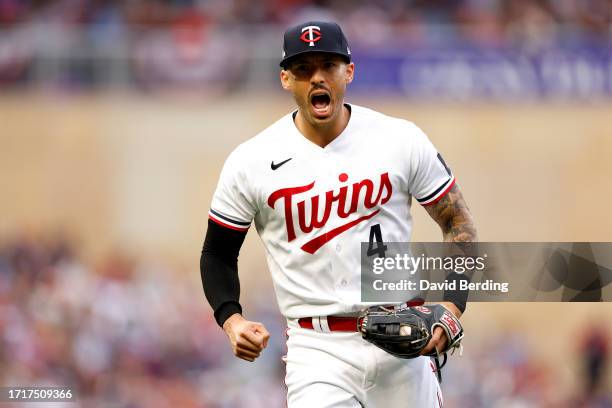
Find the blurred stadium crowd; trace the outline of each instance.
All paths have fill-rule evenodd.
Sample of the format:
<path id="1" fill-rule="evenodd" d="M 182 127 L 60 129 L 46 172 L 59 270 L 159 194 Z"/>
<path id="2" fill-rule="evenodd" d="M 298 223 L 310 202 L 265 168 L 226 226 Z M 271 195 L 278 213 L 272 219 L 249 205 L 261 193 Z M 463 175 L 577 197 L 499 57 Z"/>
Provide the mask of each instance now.
<path id="1" fill-rule="evenodd" d="M 189 279 L 175 279 L 185 273 L 159 264 L 140 262 L 120 254 L 111 255 L 94 268 L 81 260 L 75 248 L 67 240 L 24 237 L 0 246 L 0 385 L 53 385 L 74 387 L 80 406 L 113 407 L 220 407 L 284 407 L 284 367 L 280 358 L 285 352 L 284 325 L 273 302 L 266 301 L 249 307 L 252 317 L 265 323 L 273 334 L 268 348 L 256 364 L 248 364 L 232 356 L 225 337 L 214 321 L 204 299 L 200 285 Z M 468 356 L 451 359 L 444 374 L 443 388 L 448 407 L 610 407 L 612 403 L 599 382 L 605 373 L 609 352 L 609 339 L 600 331 L 591 329 L 589 336 L 575 347 L 584 351 L 584 367 L 575 367 L 585 380 L 584 391 L 576 397 L 559 388 L 559 371 L 531 354 L 520 333 L 494 335 L 479 346 L 472 344 Z"/>
<path id="2" fill-rule="evenodd" d="M 449 24 L 452 31 L 449 36 L 461 34 L 462 25 L 469 24 L 485 27 L 500 38 L 511 39 L 514 34 L 518 34 L 518 27 L 526 25 L 564 25 L 583 35 L 603 39 L 609 39 L 612 20 L 612 3 L 608 0 L 494 0 L 490 1 L 474 0 L 356 0 L 266 0 L 254 2 L 245 0 L 31 0 L 1 0 L 0 5 L 0 25 L 11 26 L 26 22 L 56 22 L 67 25 L 81 24 L 89 26 L 105 25 L 159 28 L 181 26 L 202 26 L 214 24 L 287 24 L 301 19 L 304 14 L 315 15 L 325 15 L 334 20 L 348 15 L 347 21 L 351 26 L 349 30 L 358 34 L 364 27 L 361 23 L 380 25 L 379 30 L 400 30 L 406 26 L 415 26 L 440 23 Z"/>
<path id="3" fill-rule="evenodd" d="M 289 24 L 313 18 L 340 21 L 347 33 L 356 57 L 397 52 L 411 48 L 461 45 L 484 47 L 483 51 L 508 47 L 530 53 L 556 46 L 592 45 L 609 48 L 612 36 L 612 2 L 608 0 L 381 0 L 269 0 L 256 2 L 245 0 L 134 0 L 127 1 L 75 0 L 0 0 L 0 86 L 61 84 L 65 88 L 119 87 L 134 86 L 139 89 L 149 89 L 161 86 L 186 87 L 198 86 L 208 92 L 276 85 L 277 63 L 280 55 L 281 33 Z M 385 78 L 382 70 L 375 76 Z"/>
<path id="4" fill-rule="evenodd" d="M 253 372 L 234 369 L 238 360 L 234 358 L 222 333 L 205 305 L 201 284 L 194 287 L 184 278 L 176 279 L 180 272 L 167 270 L 163 266 L 136 262 L 119 253 L 111 256 L 95 268 L 82 262 L 67 241 L 55 239 L 42 241 L 22 238 L 0 248 L 0 385 L 59 385 L 73 387 L 81 405 L 94 407 L 270 407 L 281 406 L 284 391 L 280 368 L 284 339 L 278 335 L 258 368 L 259 377 L 249 377 Z M 280 319 L 260 307 L 258 317 L 273 329 L 279 326 Z"/>

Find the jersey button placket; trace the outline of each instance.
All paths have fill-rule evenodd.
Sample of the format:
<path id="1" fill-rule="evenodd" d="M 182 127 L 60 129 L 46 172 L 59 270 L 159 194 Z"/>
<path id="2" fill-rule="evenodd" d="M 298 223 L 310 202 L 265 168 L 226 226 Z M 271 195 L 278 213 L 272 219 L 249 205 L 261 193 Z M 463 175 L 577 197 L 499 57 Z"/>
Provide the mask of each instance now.
<path id="1" fill-rule="evenodd" d="M 324 178 L 326 186 L 325 191 L 333 189 L 333 185 L 330 180 L 329 176 L 331 172 L 331 167 L 329 150 L 324 148 L 321 151 L 319 167 L 319 174 Z M 334 265 L 335 253 L 331 244 L 329 243 L 321 248 L 326 253 L 327 265 L 329 271 L 330 277 L 334 277 Z M 324 234 L 328 232 L 330 228 L 328 224 L 324 225 L 319 232 L 320 234 Z"/>
<path id="2" fill-rule="evenodd" d="M 338 164 L 338 153 L 334 152 L 333 149 L 325 149 L 325 158 L 328 171 L 328 177 L 331 182 L 333 179 L 334 190 L 336 190 L 340 187 L 338 183 L 338 177 L 343 171 Z M 330 248 L 332 269 L 342 270 L 342 268 L 335 267 L 339 264 L 341 264 L 340 259 L 342 252 L 342 243 L 341 245 L 342 236 L 338 236 L 333 240 L 337 242 Z M 348 285 L 348 280 L 342 276 L 338 276 L 336 282 L 336 288 L 342 292 L 345 291 Z"/>
<path id="3" fill-rule="evenodd" d="M 322 160 L 326 170 L 326 176 L 329 183 L 329 189 L 335 190 L 338 188 L 337 183 L 337 176 L 334 160 L 333 153 L 329 148 L 324 148 L 323 153 Z M 339 242 L 333 243 L 341 238 L 337 237 L 330 242 L 326 249 L 329 257 L 329 267 L 331 272 L 335 273 L 337 260 L 342 248 Z M 347 285 L 347 281 L 344 278 L 340 280 L 336 280 L 336 289 L 342 289 Z M 330 228 L 327 224 L 324 228 L 326 233 Z"/>

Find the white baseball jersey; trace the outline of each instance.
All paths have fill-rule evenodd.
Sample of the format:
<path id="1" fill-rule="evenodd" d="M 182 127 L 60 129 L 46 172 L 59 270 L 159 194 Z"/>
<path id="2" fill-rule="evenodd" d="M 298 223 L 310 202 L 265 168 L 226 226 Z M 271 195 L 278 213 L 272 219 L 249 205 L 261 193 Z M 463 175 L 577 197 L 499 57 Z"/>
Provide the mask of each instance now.
<path id="1" fill-rule="evenodd" d="M 238 146 L 226 160 L 209 212 L 210 219 L 226 227 L 246 231 L 253 221 L 264 245 L 281 313 L 288 318 L 331 315 L 354 312 L 366 306 L 360 299 L 360 242 L 370 242 L 372 228 L 379 230 L 383 242 L 406 242 L 410 240 L 412 223 L 410 209 L 412 196 L 423 205 L 435 203 L 454 185 L 454 176 L 425 134 L 412 122 L 387 116 L 366 108 L 350 104 L 351 114 L 348 125 L 340 135 L 323 148 L 307 140 L 294 125 L 294 112 L 285 116 L 253 138 Z"/>

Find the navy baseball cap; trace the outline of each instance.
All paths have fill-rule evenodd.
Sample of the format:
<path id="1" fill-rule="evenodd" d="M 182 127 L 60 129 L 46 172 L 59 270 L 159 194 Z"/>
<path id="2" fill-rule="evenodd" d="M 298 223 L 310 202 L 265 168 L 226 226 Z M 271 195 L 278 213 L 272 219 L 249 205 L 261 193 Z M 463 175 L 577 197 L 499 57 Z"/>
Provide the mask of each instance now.
<path id="1" fill-rule="evenodd" d="M 321 52 L 337 54 L 345 58 L 349 63 L 351 59 L 350 51 L 347 40 L 341 28 L 338 24 L 333 22 L 311 21 L 291 27 L 284 32 L 283 50 L 283 56 L 279 66 L 285 68 L 288 60 L 296 56 L 310 52 Z"/>

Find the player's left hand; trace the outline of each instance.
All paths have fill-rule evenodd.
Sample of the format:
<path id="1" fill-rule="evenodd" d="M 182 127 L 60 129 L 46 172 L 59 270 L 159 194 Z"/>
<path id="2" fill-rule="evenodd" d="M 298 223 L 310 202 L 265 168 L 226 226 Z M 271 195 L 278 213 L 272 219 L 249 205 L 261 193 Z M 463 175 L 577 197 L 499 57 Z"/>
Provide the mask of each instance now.
<path id="1" fill-rule="evenodd" d="M 445 350 L 448 339 L 444 330 L 440 327 L 436 327 L 432 333 L 432 337 L 428 343 L 423 349 L 420 354 L 425 355 L 431 353 L 434 349 L 438 351 Z M 439 302 L 444 306 L 450 311 L 458 318 L 461 316 L 461 312 L 453 303 L 449 302 Z"/>

